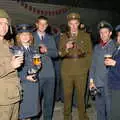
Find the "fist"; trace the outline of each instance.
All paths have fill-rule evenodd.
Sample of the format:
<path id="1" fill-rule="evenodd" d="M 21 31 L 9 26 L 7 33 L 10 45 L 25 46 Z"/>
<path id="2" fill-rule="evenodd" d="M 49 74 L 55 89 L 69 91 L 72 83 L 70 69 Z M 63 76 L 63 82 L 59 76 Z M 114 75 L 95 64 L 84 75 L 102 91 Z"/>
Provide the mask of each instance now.
<path id="1" fill-rule="evenodd" d="M 48 51 L 46 46 L 42 44 L 39 46 L 39 50 L 41 54 L 47 53 L 47 51 Z"/>
<path id="2" fill-rule="evenodd" d="M 15 69 L 20 67 L 23 62 L 23 56 L 16 57 L 14 56 L 13 55 L 11 63 L 13 68 Z"/>
<path id="3" fill-rule="evenodd" d="M 66 49 L 69 49 L 74 47 L 74 42 L 72 41 L 68 41 L 66 44 Z"/>

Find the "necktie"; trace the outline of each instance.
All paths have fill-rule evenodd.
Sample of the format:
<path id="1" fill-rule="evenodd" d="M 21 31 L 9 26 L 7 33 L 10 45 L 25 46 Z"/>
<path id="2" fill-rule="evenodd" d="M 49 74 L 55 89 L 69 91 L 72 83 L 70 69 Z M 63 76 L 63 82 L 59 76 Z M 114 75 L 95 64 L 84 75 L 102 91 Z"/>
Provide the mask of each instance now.
<path id="1" fill-rule="evenodd" d="M 42 42 L 44 39 L 43 34 L 41 37 Z"/>

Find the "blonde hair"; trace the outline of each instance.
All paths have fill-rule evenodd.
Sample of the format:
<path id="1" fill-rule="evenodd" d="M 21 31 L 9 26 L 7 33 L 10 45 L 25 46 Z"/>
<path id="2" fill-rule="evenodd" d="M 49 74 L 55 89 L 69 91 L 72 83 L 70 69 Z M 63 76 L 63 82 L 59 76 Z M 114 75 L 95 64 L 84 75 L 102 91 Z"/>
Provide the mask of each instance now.
<path id="1" fill-rule="evenodd" d="M 22 46 L 22 44 L 20 38 L 20 34 L 22 33 L 18 33 L 16 36 L 16 45 L 18 46 Z M 34 39 L 32 33 L 28 32 L 30 35 L 30 39 L 29 44 L 32 45 L 34 44 Z"/>

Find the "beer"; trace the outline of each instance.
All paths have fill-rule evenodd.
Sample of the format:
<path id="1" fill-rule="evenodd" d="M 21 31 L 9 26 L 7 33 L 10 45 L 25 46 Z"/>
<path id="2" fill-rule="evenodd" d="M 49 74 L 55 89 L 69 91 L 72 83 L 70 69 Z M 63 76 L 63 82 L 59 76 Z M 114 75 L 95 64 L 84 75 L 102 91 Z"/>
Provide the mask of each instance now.
<path id="1" fill-rule="evenodd" d="M 36 65 L 40 65 L 41 64 L 40 55 L 39 54 L 35 54 L 33 57 L 33 64 Z"/>
<path id="2" fill-rule="evenodd" d="M 104 57 L 104 59 L 112 59 L 112 55 L 108 54 L 105 54 Z"/>
<path id="3" fill-rule="evenodd" d="M 112 55 L 110 54 L 105 54 L 104 56 L 104 60 L 107 59 L 112 59 Z M 108 64 L 107 66 L 106 64 L 106 68 L 109 68 Z"/>

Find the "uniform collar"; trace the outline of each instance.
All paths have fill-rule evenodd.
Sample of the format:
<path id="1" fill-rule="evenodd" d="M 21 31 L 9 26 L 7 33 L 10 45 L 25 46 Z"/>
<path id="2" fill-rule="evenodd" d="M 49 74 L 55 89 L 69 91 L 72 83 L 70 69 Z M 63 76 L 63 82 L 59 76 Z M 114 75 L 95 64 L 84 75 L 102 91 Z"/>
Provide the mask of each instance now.
<path id="1" fill-rule="evenodd" d="M 111 39 L 106 42 L 102 42 L 104 41 L 100 40 L 100 44 L 103 48 L 104 47 L 110 43 L 112 39 Z"/>

